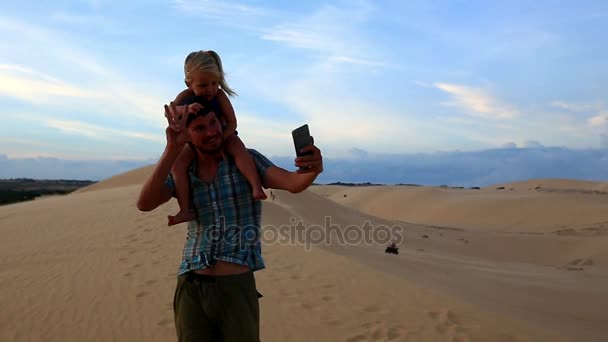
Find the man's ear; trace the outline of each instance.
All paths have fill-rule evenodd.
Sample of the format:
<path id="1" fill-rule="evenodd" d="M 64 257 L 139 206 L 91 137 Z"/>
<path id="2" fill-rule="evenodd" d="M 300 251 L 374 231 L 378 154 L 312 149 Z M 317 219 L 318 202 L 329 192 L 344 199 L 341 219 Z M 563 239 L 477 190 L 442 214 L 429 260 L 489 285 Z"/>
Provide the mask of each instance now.
<path id="1" fill-rule="evenodd" d="M 187 88 L 190 88 L 190 82 L 189 82 L 185 80 L 186 81 L 184 81 Z"/>

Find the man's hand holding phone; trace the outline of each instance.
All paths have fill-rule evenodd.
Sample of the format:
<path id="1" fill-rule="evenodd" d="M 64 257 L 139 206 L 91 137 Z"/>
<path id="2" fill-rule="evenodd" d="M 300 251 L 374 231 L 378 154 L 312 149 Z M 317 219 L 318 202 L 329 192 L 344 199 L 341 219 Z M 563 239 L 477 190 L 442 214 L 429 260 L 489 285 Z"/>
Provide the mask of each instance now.
<path id="1" fill-rule="evenodd" d="M 323 162 L 321 152 L 314 144 L 314 140 L 309 132 L 308 125 L 304 125 L 292 131 L 292 134 L 297 157 L 295 160 L 295 166 L 298 167 L 297 173 L 315 173 L 320 174 L 323 170 Z"/>

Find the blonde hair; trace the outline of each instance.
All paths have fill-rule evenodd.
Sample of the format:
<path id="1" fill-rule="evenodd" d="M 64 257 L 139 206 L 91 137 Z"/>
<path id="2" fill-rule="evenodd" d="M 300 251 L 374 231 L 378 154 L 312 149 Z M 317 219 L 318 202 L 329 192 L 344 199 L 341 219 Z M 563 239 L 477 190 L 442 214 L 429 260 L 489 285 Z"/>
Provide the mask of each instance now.
<path id="1" fill-rule="evenodd" d="M 232 97 L 237 93 L 229 87 L 226 82 L 221 60 L 218 54 L 211 50 L 206 51 L 200 50 L 202 51 L 191 52 L 186 58 L 184 64 L 185 81 L 188 83 L 192 82 L 191 75 L 195 72 L 200 71 L 213 73 L 217 75 L 219 79 L 219 84 L 222 90 Z"/>

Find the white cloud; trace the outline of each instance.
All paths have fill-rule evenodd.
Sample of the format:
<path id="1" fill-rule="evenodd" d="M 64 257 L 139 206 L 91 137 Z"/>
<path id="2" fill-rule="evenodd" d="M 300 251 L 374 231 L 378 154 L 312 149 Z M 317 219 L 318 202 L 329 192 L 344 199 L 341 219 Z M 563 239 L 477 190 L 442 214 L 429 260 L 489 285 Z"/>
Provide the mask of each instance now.
<path id="1" fill-rule="evenodd" d="M 4 63 L 0 69 L 0 93 L 34 104 L 46 104 L 51 103 L 60 107 L 64 110 L 79 110 L 87 108 L 91 114 L 142 120 L 158 126 L 164 126 L 164 119 L 162 115 L 162 106 L 165 101 L 159 94 L 164 92 L 148 84 L 135 84 L 125 73 L 99 61 L 97 57 L 74 43 L 65 33 L 10 18 L 0 16 L 0 33 L 5 34 L 21 48 L 9 49 L 16 56 L 23 55 L 12 59 L 21 59 L 32 54 L 28 48 L 35 45 L 41 54 L 20 63 Z M 53 70 L 66 76 L 57 77 L 41 72 L 40 70 Z M 10 55 L 3 59 L 10 61 Z"/>
<path id="2" fill-rule="evenodd" d="M 462 85 L 443 83 L 434 83 L 435 87 L 449 94 L 452 98 L 453 102 L 444 102 L 443 105 L 450 106 L 459 107 L 463 109 L 470 115 L 486 118 L 501 119 L 511 119 L 518 116 L 519 112 L 510 106 L 502 103 L 482 89 L 470 87 Z"/>
<path id="3" fill-rule="evenodd" d="M 545 146 L 541 143 L 537 141 L 533 140 L 528 140 L 524 142 L 523 145 L 524 148 L 541 148 Z"/>
<path id="4" fill-rule="evenodd" d="M 4 64 L 0 66 L 0 95 L 14 97 L 29 102 L 40 104 L 54 103 L 62 100 L 56 97 L 90 98 L 89 99 L 100 98 L 97 93 L 83 89 L 79 87 L 65 82 L 45 74 L 20 65 Z"/>
<path id="5" fill-rule="evenodd" d="M 265 33 L 260 38 L 283 44 L 295 48 L 315 50 L 325 55 L 327 59 L 335 63 L 340 63 L 371 66 L 386 67 L 386 63 L 381 62 L 378 53 L 382 48 L 373 45 L 364 39 L 358 27 L 368 20 L 374 9 L 372 5 L 364 1 L 353 3 L 348 7 L 338 7 L 327 5 L 322 7 L 312 14 L 288 19 L 265 29 Z"/>
<path id="6" fill-rule="evenodd" d="M 386 63 L 380 62 L 366 59 L 349 57 L 347 56 L 335 56 L 330 58 L 331 61 L 339 63 L 346 63 L 350 64 L 368 66 L 385 67 L 390 66 Z"/>
<path id="7" fill-rule="evenodd" d="M 420 87 L 426 88 L 430 88 L 434 87 L 432 85 L 425 82 L 419 81 L 414 81 L 414 84 Z"/>
<path id="8" fill-rule="evenodd" d="M 331 5 L 324 5 L 312 13 L 307 13 L 280 11 L 266 7 L 246 5 L 242 3 L 201 0 L 174 0 L 175 6 L 183 12 L 219 22 L 227 26 L 241 28 L 250 33 L 257 34 L 259 38 L 293 48 L 313 50 L 322 54 L 320 58 L 339 64 L 361 65 L 387 68 L 388 64 L 379 61 L 378 52 L 382 48 L 374 46 L 364 39 L 357 26 L 365 23 L 374 9 L 372 5 L 366 1 L 359 1 L 343 7 L 338 7 Z"/>
<path id="9" fill-rule="evenodd" d="M 77 134 L 99 139 L 111 139 L 117 135 L 122 136 L 156 142 L 165 142 L 164 137 L 145 133 L 113 129 L 108 128 L 101 126 L 95 125 L 80 121 L 66 120 L 47 119 L 43 122 L 49 127 L 57 129 L 67 133 Z"/>
<path id="10" fill-rule="evenodd" d="M 174 3 L 177 8 L 189 13 L 196 12 L 197 15 L 202 15 L 207 18 L 216 19 L 221 19 L 229 21 L 233 20 L 237 17 L 254 17 L 267 15 L 275 12 L 265 7 L 258 7 L 235 2 L 233 1 L 229 2 L 209 0 L 173 0 Z"/>
<path id="11" fill-rule="evenodd" d="M 588 124 L 594 127 L 602 127 L 608 124 L 608 111 L 604 111 L 592 117 L 588 118 L 587 123 L 588 121 Z"/>
<path id="12" fill-rule="evenodd" d="M 570 103 L 562 101 L 555 101 L 550 104 L 554 107 L 563 109 L 574 112 L 586 112 L 591 111 L 598 110 L 602 107 L 601 106 L 597 104 L 582 104 Z"/>

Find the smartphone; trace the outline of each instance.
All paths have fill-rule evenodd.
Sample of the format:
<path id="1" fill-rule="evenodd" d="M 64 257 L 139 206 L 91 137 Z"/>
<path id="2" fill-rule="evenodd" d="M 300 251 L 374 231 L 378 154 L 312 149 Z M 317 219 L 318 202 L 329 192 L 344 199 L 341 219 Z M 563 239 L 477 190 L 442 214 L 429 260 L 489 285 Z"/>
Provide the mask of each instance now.
<path id="1" fill-rule="evenodd" d="M 312 151 L 303 153 L 300 152 L 300 149 L 304 148 L 305 146 L 313 144 L 313 140 L 310 134 L 308 125 L 304 123 L 304 125 L 297 128 L 292 131 L 292 135 L 297 158 L 305 155 L 309 155 L 313 153 Z"/>

